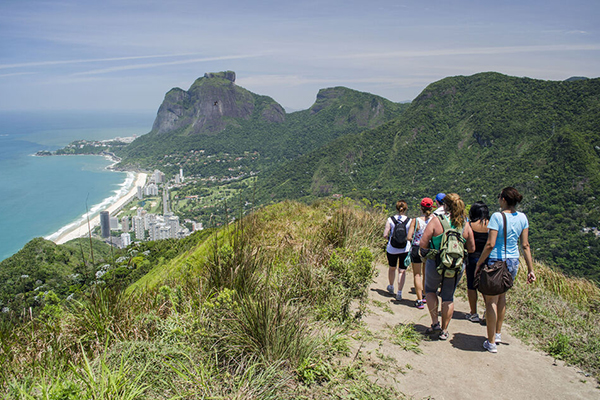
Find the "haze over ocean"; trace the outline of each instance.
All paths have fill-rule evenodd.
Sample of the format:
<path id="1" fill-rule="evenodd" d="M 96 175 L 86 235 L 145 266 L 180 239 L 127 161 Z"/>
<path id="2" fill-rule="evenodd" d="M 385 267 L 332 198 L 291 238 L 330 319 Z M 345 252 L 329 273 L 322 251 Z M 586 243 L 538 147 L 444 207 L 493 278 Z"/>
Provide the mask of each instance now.
<path id="1" fill-rule="evenodd" d="M 63 227 L 81 218 L 86 211 L 86 200 L 90 210 L 116 195 L 116 191 L 122 190 L 131 180 L 127 173 L 105 170 L 112 162 L 100 156 L 70 156 L 36 157 L 31 156 L 38 150 L 55 150 L 77 139 L 106 139 L 144 134 L 150 131 L 154 117 L 152 113 L 54 112 L 0 112 L 0 260 L 7 258 L 22 248 L 27 242 L 36 237 L 51 235 Z"/>

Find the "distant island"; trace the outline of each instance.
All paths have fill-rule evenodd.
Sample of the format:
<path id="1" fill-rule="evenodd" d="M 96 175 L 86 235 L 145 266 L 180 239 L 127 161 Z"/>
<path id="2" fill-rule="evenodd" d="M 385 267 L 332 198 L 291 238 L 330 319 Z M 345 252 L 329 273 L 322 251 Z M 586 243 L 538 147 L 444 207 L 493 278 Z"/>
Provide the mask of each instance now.
<path id="1" fill-rule="evenodd" d="M 101 140 L 77 140 L 70 143 L 66 146 L 55 151 L 42 150 L 35 153 L 35 156 L 71 155 L 98 155 L 110 157 L 114 162 L 121 162 L 120 158 L 116 156 L 114 152 L 119 150 L 131 143 L 137 138 L 135 137 L 118 137 L 113 139 Z"/>

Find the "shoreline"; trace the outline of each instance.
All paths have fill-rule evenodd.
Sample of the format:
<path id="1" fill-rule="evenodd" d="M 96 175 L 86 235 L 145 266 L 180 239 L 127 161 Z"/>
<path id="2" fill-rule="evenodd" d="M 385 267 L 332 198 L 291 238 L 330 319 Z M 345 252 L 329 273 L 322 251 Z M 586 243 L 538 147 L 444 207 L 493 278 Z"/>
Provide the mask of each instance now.
<path id="1" fill-rule="evenodd" d="M 106 207 L 95 211 L 89 211 L 95 215 L 90 215 L 89 226 L 91 230 L 100 225 L 100 211 L 108 211 L 112 217 L 125 206 L 131 202 L 131 200 L 137 196 L 137 186 L 143 186 L 145 185 L 148 174 L 140 172 L 128 171 L 128 173 L 134 174 L 132 185 L 128 192 L 114 201 Z M 46 237 L 47 240 L 52 240 L 56 245 L 63 244 L 77 238 L 88 236 L 88 221 L 85 215 L 77 221 L 62 228 L 58 231 Z"/>

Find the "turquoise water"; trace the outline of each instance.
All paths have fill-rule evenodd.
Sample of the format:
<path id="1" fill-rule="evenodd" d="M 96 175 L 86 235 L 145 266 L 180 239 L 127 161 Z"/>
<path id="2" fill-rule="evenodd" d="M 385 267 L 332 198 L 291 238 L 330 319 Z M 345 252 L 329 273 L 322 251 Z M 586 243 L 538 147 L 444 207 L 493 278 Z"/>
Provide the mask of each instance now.
<path id="1" fill-rule="evenodd" d="M 83 218 L 87 210 L 98 212 L 132 185 L 133 173 L 115 172 L 105 169 L 112 162 L 100 156 L 77 156 L 35 157 L 31 155 L 40 150 L 53 150 L 61 147 L 76 139 L 104 139 L 145 134 L 151 129 L 153 113 L 119 114 L 95 113 L 88 112 L 66 113 L 0 112 L 0 261 L 15 253 L 34 237 L 55 237 L 62 228 Z"/>

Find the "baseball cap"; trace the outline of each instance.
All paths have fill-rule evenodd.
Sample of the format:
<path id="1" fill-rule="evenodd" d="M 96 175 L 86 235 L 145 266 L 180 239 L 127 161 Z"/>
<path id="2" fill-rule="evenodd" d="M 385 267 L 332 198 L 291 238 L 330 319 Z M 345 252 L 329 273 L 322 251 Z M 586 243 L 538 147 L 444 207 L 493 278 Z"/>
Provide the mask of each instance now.
<path id="1" fill-rule="evenodd" d="M 431 208 L 433 205 L 433 200 L 430 198 L 427 197 L 422 199 L 420 205 L 423 207 L 427 208 Z"/>
<path id="2" fill-rule="evenodd" d="M 436 201 L 440 203 L 442 203 L 446 195 L 444 194 L 446 193 L 438 193 L 435 198 Z"/>

